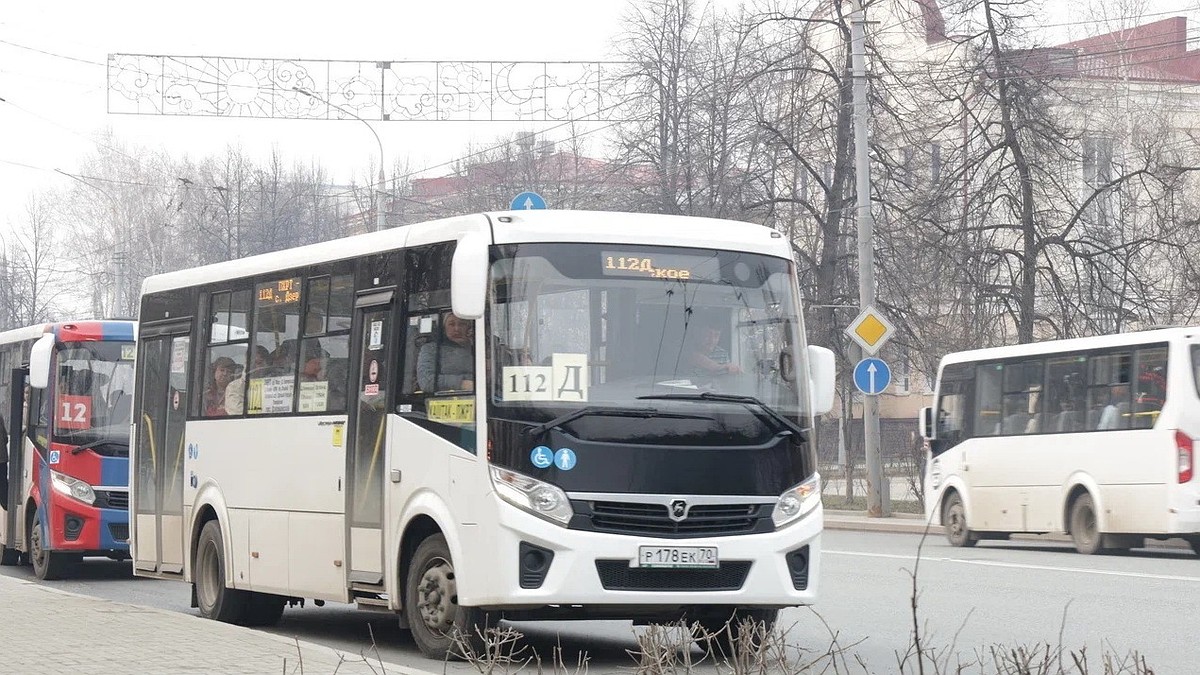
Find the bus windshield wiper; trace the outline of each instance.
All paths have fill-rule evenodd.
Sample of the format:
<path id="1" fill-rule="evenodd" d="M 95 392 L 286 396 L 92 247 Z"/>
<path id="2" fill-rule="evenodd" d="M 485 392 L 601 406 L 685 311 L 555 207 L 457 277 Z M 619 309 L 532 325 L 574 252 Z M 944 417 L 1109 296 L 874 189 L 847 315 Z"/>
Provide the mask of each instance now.
<path id="1" fill-rule="evenodd" d="M 526 429 L 525 433 L 534 436 L 539 436 L 548 430 L 586 416 L 602 416 L 640 418 L 712 419 L 702 416 L 674 413 L 663 413 L 654 408 L 625 408 L 598 406 L 587 406 L 565 414 L 544 423 Z"/>
<path id="2" fill-rule="evenodd" d="M 91 449 L 102 445 L 109 444 L 121 446 L 128 448 L 129 444 L 128 441 L 119 440 L 108 438 L 102 438 L 77 446 L 71 450 L 71 454 L 75 455 L 79 454 L 85 450 Z"/>
<path id="3" fill-rule="evenodd" d="M 803 442 L 807 440 L 805 430 L 794 421 L 786 417 L 770 406 L 753 396 L 722 394 L 710 392 L 703 392 L 698 394 L 682 393 L 647 395 L 638 396 L 637 400 L 675 400 L 710 401 L 742 404 L 752 409 L 756 408 L 785 429 L 795 435 L 797 439 Z"/>

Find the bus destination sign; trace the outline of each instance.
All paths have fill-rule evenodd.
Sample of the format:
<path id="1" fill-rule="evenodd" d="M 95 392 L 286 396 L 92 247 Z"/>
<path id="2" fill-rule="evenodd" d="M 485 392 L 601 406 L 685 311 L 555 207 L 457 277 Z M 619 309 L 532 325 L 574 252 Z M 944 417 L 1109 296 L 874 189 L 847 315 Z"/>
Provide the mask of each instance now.
<path id="1" fill-rule="evenodd" d="M 301 278 L 290 278 L 258 285 L 257 292 L 257 301 L 260 306 L 267 306 L 297 303 L 300 299 Z"/>
<path id="2" fill-rule="evenodd" d="M 601 251 L 601 264 L 602 274 L 606 276 L 627 276 L 679 280 L 719 281 L 720 277 L 719 260 L 714 256 L 707 256 L 664 253 L 651 254 Z"/>

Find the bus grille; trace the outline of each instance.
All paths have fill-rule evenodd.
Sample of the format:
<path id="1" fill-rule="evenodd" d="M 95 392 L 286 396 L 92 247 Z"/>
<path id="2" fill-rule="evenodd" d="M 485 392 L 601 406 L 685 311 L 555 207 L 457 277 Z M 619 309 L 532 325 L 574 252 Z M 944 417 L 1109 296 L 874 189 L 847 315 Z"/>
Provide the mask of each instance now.
<path id="1" fill-rule="evenodd" d="M 723 536 L 772 531 L 771 504 L 698 504 L 691 507 L 686 518 L 678 522 L 671 520 L 667 505 L 650 503 L 577 500 L 572 502 L 577 517 L 572 521 L 572 528 L 620 534 L 644 535 L 667 538 L 683 538 L 701 536 Z"/>
<path id="2" fill-rule="evenodd" d="M 95 490 L 96 499 L 93 505 L 98 508 L 121 509 L 123 510 L 128 509 L 129 501 L 128 491 L 120 490 Z"/>
<path id="3" fill-rule="evenodd" d="M 595 564 L 602 586 L 607 590 L 652 591 L 678 591 L 691 592 L 737 590 L 743 586 L 752 563 L 748 561 L 723 561 L 719 569 L 661 569 L 631 568 L 629 560 L 597 560 Z"/>

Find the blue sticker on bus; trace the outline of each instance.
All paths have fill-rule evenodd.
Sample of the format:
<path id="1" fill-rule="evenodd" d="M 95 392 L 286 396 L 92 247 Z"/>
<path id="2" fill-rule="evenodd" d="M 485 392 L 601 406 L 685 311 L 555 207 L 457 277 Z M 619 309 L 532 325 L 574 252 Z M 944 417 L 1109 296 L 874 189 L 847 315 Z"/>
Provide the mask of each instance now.
<path id="1" fill-rule="evenodd" d="M 576 454 L 570 448 L 561 448 L 554 454 L 554 463 L 560 470 L 569 471 L 575 467 L 577 460 Z"/>
<path id="2" fill-rule="evenodd" d="M 60 451 L 53 450 L 49 452 L 49 464 L 55 465 L 60 463 Z"/>
<path id="3" fill-rule="evenodd" d="M 532 450 L 530 457 L 532 463 L 536 468 L 543 469 L 548 468 L 554 460 L 554 455 L 548 446 L 538 446 Z"/>

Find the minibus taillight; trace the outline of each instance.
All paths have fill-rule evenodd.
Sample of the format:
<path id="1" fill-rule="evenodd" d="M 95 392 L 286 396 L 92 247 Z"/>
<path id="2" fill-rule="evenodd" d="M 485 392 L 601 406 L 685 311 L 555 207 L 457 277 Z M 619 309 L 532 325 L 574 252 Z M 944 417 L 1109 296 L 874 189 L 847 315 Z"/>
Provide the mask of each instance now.
<path id="1" fill-rule="evenodd" d="M 1182 484 L 1190 482 L 1193 476 L 1193 439 L 1183 432 L 1177 430 L 1175 436 L 1178 452 L 1178 482 Z"/>

